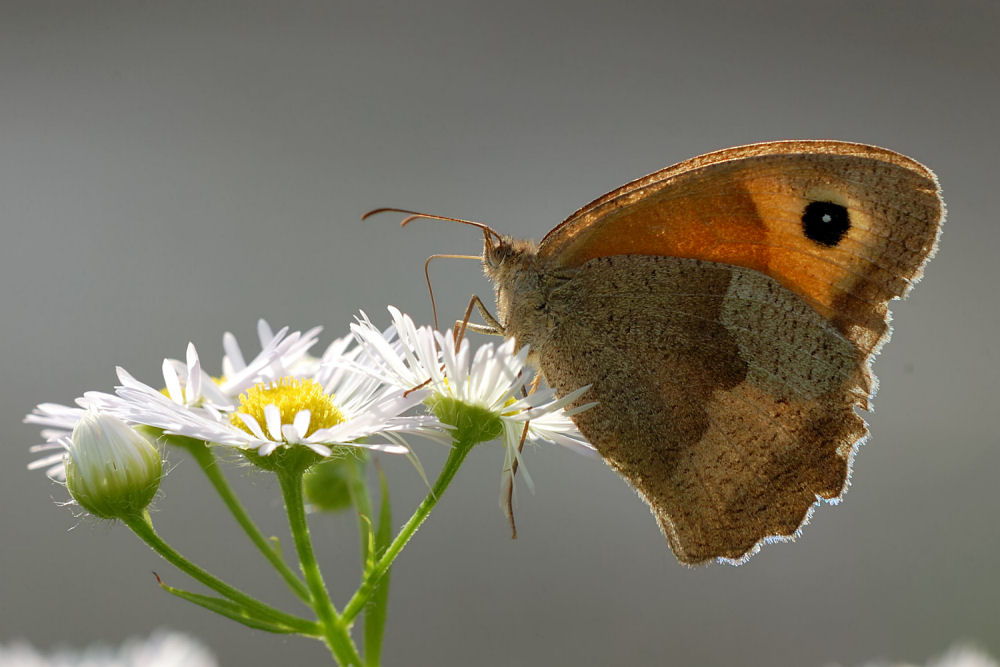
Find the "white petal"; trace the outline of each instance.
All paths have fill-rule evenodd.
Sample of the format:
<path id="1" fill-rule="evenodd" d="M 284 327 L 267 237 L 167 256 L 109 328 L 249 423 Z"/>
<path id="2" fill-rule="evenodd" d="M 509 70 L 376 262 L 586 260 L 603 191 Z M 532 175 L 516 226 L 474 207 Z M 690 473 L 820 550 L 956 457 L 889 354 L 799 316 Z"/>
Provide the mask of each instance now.
<path id="1" fill-rule="evenodd" d="M 292 424 L 283 424 L 281 427 L 281 431 L 284 441 L 290 444 L 298 444 L 303 442 L 300 431 Z"/>
<path id="2" fill-rule="evenodd" d="M 362 443 L 342 443 L 344 444 L 387 453 L 398 454 L 406 454 L 410 451 L 408 447 L 400 445 L 394 444 Z"/>
<path id="3" fill-rule="evenodd" d="M 329 447 L 323 444 L 307 442 L 302 443 L 313 451 L 321 456 L 327 457 L 331 455 L 332 451 Z"/>
<path id="4" fill-rule="evenodd" d="M 268 434 L 272 440 L 279 441 L 282 439 L 281 418 L 280 410 L 275 404 L 268 404 L 264 409 L 265 424 Z"/>
<path id="5" fill-rule="evenodd" d="M 65 454 L 63 453 L 58 453 L 30 462 L 27 467 L 29 470 L 33 470 L 44 467 L 63 462 Z"/>
<path id="6" fill-rule="evenodd" d="M 265 348 L 275 337 L 269 324 L 265 319 L 262 318 L 257 321 L 257 331 L 260 344 L 262 348 Z M 279 338 L 286 330 L 284 327 L 279 333 Z"/>
<path id="7" fill-rule="evenodd" d="M 64 446 L 61 442 L 53 441 L 43 443 L 29 446 L 29 452 L 34 453 L 53 450 L 55 449 L 64 450 Z M 60 439 L 66 439 L 71 433 L 71 431 L 64 431 L 60 431 L 61 434 Z"/>
<path id="8" fill-rule="evenodd" d="M 239 419 L 243 422 L 256 438 L 263 440 L 269 440 L 269 439 L 262 429 L 257 420 L 251 415 L 244 413 L 236 413 Z"/>
<path id="9" fill-rule="evenodd" d="M 227 331 L 223 337 L 223 346 L 224 350 L 223 365 L 223 373 L 226 377 L 244 369 L 246 364 L 236 338 L 232 333 Z"/>
<path id="10" fill-rule="evenodd" d="M 505 435 L 507 436 L 508 448 L 510 452 L 518 464 L 518 469 L 530 491 L 534 493 L 534 483 L 529 473 L 523 458 L 523 452 L 518 450 L 521 440 L 523 429 L 518 428 L 509 430 L 505 429 Z"/>
<path id="11" fill-rule="evenodd" d="M 307 409 L 303 409 L 297 413 L 293 420 L 293 424 L 298 433 L 303 437 L 308 432 L 311 416 L 311 412 Z"/>
<path id="12" fill-rule="evenodd" d="M 595 447 L 585 440 L 569 438 L 561 434 L 553 433 L 549 437 L 555 443 L 567 448 L 577 454 L 596 460 L 603 460 L 603 457 Z"/>
<path id="13" fill-rule="evenodd" d="M 199 358 L 197 352 L 193 343 L 189 342 L 186 352 L 187 369 L 188 373 L 187 380 L 187 394 L 188 402 L 195 402 L 201 398 L 201 387 L 202 373 Z"/>
<path id="14" fill-rule="evenodd" d="M 268 441 L 261 445 L 257 450 L 258 455 L 263 456 L 268 456 L 283 443 L 276 442 L 272 441 Z"/>
<path id="15" fill-rule="evenodd" d="M 176 403 L 185 404 L 185 399 L 179 377 L 174 366 L 174 360 L 168 359 L 164 359 L 162 366 L 162 372 L 167 392 L 170 398 Z"/>

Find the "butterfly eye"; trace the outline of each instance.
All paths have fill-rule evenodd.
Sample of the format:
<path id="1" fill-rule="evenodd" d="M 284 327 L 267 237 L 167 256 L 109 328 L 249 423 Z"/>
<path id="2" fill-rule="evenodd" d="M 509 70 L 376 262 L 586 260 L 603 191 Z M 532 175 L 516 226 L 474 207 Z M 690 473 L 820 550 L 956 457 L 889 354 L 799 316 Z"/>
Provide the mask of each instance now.
<path id="1" fill-rule="evenodd" d="M 509 244 L 501 242 L 501 243 L 487 248 L 486 257 L 488 264 L 493 268 L 498 268 L 513 254 L 511 246 Z"/>
<path id="2" fill-rule="evenodd" d="M 826 201 L 813 201 L 807 205 L 802 215 L 803 230 L 806 237 L 822 245 L 830 247 L 836 246 L 841 240 L 850 227 L 850 219 L 846 208 L 842 205 Z"/>

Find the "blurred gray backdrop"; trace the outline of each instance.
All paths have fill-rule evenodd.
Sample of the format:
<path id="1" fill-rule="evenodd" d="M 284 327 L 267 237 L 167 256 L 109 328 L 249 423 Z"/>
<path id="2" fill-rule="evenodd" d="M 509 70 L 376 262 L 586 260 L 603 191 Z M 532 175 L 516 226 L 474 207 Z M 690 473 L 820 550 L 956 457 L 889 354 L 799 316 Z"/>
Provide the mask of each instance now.
<path id="1" fill-rule="evenodd" d="M 191 339 L 210 368 L 219 368 L 222 332 L 230 329 L 255 350 L 255 320 L 301 328 L 323 323 L 325 345 L 362 308 L 384 325 L 388 303 L 430 322 L 422 261 L 433 252 L 479 253 L 481 235 L 457 225 L 421 222 L 401 231 L 392 217 L 358 221 L 367 208 L 398 206 L 484 221 L 509 234 L 538 238 L 579 206 L 633 178 L 700 153 L 741 143 L 780 138 L 835 138 L 875 143 L 909 154 L 937 171 L 950 209 L 940 252 L 911 298 L 894 306 L 895 335 L 875 365 L 882 386 L 845 503 L 820 508 L 797 543 L 771 545 L 744 566 L 679 567 L 646 508 L 611 470 L 557 448 L 535 448 L 527 459 L 538 490 L 518 497 L 519 539 L 512 541 L 497 505 L 502 449 L 478 449 L 393 571 L 386 665 L 853 665 L 875 658 L 921 661 L 963 638 L 1000 654 L 998 369 L 998 154 L 1000 5 L 995 2 L 440 2 L 7 2 L 0 3 L 0 160 L 3 464 L 0 468 L 0 643 L 23 637 L 42 647 L 119 640 L 165 626 L 195 634 L 209 644 L 224 665 L 323 664 L 329 657 L 321 643 L 252 632 L 160 592 L 150 571 L 177 585 L 197 588 L 120 527 L 72 517 L 65 490 L 26 468 L 38 431 L 20 421 L 37 401 L 68 402 L 87 389 L 112 389 L 115 364 L 155 383 L 163 356 L 180 357 Z M 195 560 L 276 604 L 296 605 L 218 504 L 194 465 L 175 453 L 154 514 L 161 533 Z M 325 574 L 341 604 L 355 585 L 357 562 L 353 519 L 315 523 Z M 458 317 L 471 292 L 490 293 L 475 263 L 445 260 L 431 267 L 444 318 Z M 266 531 L 286 536 L 277 488 L 270 478 L 234 466 L 231 477 Z M 385 460 L 400 522 L 425 491 L 408 462 Z M 419 455 L 432 475 L 444 458 L 440 446 L 418 442 Z"/>

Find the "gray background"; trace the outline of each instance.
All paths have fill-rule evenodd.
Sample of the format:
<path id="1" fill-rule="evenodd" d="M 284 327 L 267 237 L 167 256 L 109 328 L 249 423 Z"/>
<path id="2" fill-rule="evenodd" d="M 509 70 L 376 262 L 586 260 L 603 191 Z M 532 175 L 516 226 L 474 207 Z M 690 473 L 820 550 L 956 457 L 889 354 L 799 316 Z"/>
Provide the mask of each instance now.
<path id="1" fill-rule="evenodd" d="M 506 233 L 538 238 L 578 206 L 635 177 L 708 150 L 771 138 L 837 138 L 875 143 L 907 153 L 937 170 L 950 211 L 940 251 L 910 299 L 894 306 L 896 334 L 875 365 L 881 382 L 870 442 L 858 455 L 852 488 L 841 506 L 820 508 L 798 543 L 769 546 L 745 566 L 679 567 L 645 507 L 612 471 L 557 448 L 537 448 L 528 459 L 538 492 L 519 496 L 519 539 L 512 542 L 497 504 L 501 448 L 479 449 L 395 568 L 385 660 L 390 665 L 698 664 L 793 665 L 856 664 L 878 656 L 921 661 L 965 637 L 1000 655 L 997 390 L 998 365 L 997 230 L 998 6 L 996 2 L 400 3 L 3 2 L 0 6 L 0 160 L 3 464 L 0 468 L 0 642 L 23 636 L 41 646 L 120 640 L 164 625 L 201 636 L 225 664 L 322 664 L 327 655 L 321 644 L 249 631 L 159 592 L 150 570 L 178 585 L 195 587 L 120 527 L 82 520 L 55 505 L 67 492 L 25 468 L 38 432 L 20 419 L 38 401 L 68 402 L 85 389 L 111 389 L 116 363 L 154 383 L 163 356 L 180 357 L 193 339 L 210 368 L 219 368 L 222 332 L 232 330 L 252 347 L 257 317 L 300 328 L 324 323 L 324 342 L 342 334 L 359 308 L 385 323 L 390 302 L 429 322 L 422 260 L 433 252 L 479 252 L 475 230 L 428 222 L 399 231 L 392 217 L 358 222 L 367 208 L 396 205 L 486 221 Z M 186 554 L 265 599 L 298 608 L 216 502 L 193 464 L 174 453 L 154 518 L 163 534 Z M 342 604 L 356 578 L 355 527 L 345 517 L 315 525 L 327 577 Z M 475 263 L 443 261 L 432 269 L 443 314 L 458 316 L 471 292 L 490 293 Z M 231 476 L 266 530 L 285 536 L 276 486 L 270 478 L 235 466 Z M 406 462 L 385 460 L 400 522 L 424 491 Z M 443 459 L 440 446 L 418 443 L 424 465 L 433 473 Z"/>

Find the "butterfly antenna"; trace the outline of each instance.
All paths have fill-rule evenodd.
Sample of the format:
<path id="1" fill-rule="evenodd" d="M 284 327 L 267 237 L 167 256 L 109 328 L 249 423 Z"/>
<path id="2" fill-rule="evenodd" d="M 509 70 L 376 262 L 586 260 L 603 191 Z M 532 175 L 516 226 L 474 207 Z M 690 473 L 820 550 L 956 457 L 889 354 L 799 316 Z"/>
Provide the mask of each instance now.
<path id="1" fill-rule="evenodd" d="M 392 208 L 387 208 L 374 209 L 364 214 L 361 219 L 365 220 L 377 214 L 389 212 L 400 213 L 407 216 L 401 221 L 400 226 L 404 227 L 414 220 L 421 219 L 458 222 L 459 223 L 469 225 L 481 229 L 487 237 L 491 236 L 498 241 L 502 240 L 500 234 L 484 223 L 457 218 L 423 213 L 406 209 Z"/>

